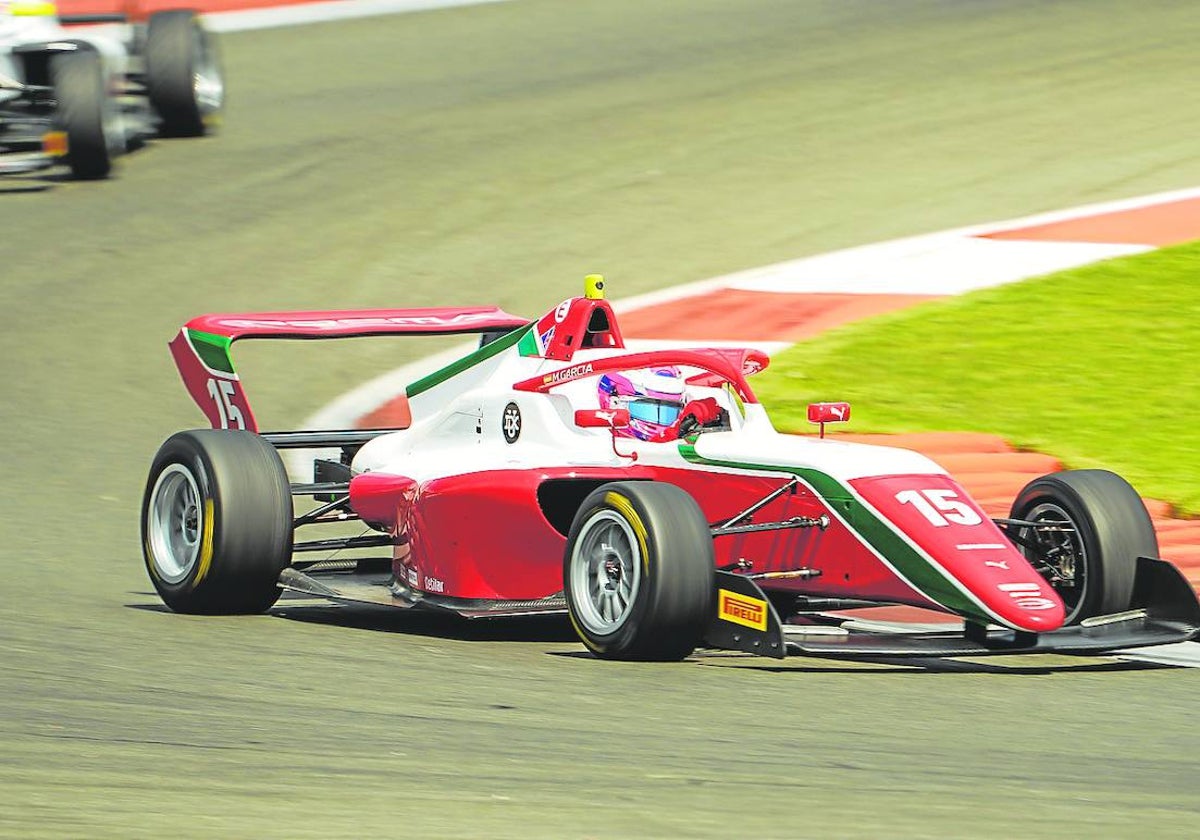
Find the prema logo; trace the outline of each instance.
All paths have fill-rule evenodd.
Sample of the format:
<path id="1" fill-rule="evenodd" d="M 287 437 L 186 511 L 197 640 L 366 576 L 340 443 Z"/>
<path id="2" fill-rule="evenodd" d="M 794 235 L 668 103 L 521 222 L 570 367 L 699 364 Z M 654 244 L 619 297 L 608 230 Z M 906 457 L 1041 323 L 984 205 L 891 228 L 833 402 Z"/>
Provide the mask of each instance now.
<path id="1" fill-rule="evenodd" d="M 766 631 L 767 623 L 766 602 L 760 599 L 741 595 L 725 589 L 719 589 L 718 615 L 720 619 L 762 631 Z"/>
<path id="2" fill-rule="evenodd" d="M 1007 594 L 1014 600 L 1018 607 L 1025 610 L 1034 611 L 1052 609 L 1055 605 L 1054 601 L 1042 595 L 1041 587 L 1035 583 L 1005 583 L 998 585 L 998 589 Z"/>
<path id="3" fill-rule="evenodd" d="M 566 368 L 547 374 L 543 377 L 543 384 L 547 385 L 560 383 L 569 381 L 589 375 L 593 372 L 593 366 L 590 362 L 572 367 Z"/>

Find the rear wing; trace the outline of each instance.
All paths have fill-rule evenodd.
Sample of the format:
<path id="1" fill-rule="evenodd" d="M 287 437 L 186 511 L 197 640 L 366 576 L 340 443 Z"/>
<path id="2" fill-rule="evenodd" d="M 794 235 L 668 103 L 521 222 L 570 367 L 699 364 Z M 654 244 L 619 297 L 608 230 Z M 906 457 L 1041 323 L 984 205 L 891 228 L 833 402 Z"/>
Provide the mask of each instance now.
<path id="1" fill-rule="evenodd" d="M 202 315 L 189 321 L 168 345 L 187 390 L 213 427 L 259 431 L 231 357 L 232 343 L 241 339 L 291 339 L 308 340 L 391 335 L 441 335 L 506 333 L 528 326 L 531 320 L 509 314 L 495 307 L 468 307 L 288 312 Z"/>

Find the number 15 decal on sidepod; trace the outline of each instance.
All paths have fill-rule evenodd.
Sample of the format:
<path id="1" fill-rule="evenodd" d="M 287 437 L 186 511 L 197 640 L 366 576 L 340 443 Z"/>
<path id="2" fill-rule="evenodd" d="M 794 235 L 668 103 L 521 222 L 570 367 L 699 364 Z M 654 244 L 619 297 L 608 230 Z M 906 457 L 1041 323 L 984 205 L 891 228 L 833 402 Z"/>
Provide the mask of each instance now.
<path id="1" fill-rule="evenodd" d="M 902 475 L 855 479 L 849 482 L 868 504 L 880 513 L 910 539 L 935 556 L 943 556 L 960 551 L 994 553 L 1003 557 L 1013 548 L 1001 531 L 949 475 L 927 474 L 923 475 Z"/>
<path id="2" fill-rule="evenodd" d="M 897 493 L 893 496 L 900 504 L 912 504 L 934 527 L 944 527 L 953 523 L 966 526 L 978 525 L 983 521 L 980 515 L 959 499 L 957 491 L 950 489 L 926 489 L 922 490 L 908 489 Z"/>

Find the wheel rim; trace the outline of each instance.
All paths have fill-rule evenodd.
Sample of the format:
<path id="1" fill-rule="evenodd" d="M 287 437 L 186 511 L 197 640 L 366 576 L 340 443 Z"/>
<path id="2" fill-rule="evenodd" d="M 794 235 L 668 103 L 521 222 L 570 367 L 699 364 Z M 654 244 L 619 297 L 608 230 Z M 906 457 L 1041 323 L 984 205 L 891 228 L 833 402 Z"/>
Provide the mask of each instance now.
<path id="1" fill-rule="evenodd" d="M 200 492 L 192 472 L 178 464 L 170 464 L 159 476 L 152 491 L 149 507 L 148 535 L 151 559 L 158 577 L 167 583 L 176 584 L 186 579 L 196 564 L 199 556 L 205 524 Z"/>
<path id="2" fill-rule="evenodd" d="M 1043 528 L 1023 527 L 1020 533 L 1022 550 L 1034 567 L 1047 581 L 1063 601 L 1065 609 L 1064 623 L 1069 623 L 1079 612 L 1086 599 L 1090 585 L 1088 556 L 1080 535 L 1079 526 L 1064 508 L 1052 502 L 1042 502 L 1029 510 L 1023 519 L 1046 524 Z"/>
<path id="3" fill-rule="evenodd" d="M 207 35 L 201 29 L 196 29 L 194 36 L 195 40 L 194 49 L 197 58 L 193 74 L 193 90 L 199 112 L 202 117 L 213 115 L 221 109 L 223 102 L 224 87 L 218 63 L 208 41 Z"/>
<path id="4" fill-rule="evenodd" d="M 623 625 L 632 609 L 640 587 L 642 557 L 638 542 L 628 522 L 613 510 L 599 510 L 583 524 L 571 555 L 571 583 L 572 601 L 577 618 L 589 632 L 600 636 L 612 634 Z"/>

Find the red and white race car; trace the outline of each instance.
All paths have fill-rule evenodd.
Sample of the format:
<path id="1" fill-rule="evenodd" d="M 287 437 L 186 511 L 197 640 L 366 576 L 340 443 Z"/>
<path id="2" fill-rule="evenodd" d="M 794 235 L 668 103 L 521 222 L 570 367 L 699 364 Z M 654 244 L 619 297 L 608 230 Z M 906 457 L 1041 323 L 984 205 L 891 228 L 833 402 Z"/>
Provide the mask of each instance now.
<path id="1" fill-rule="evenodd" d="M 1036 479 L 1019 494 L 1008 518 L 991 520 L 943 468 L 915 452 L 777 432 L 747 381 L 769 362 L 757 349 L 677 347 L 644 351 L 627 348 L 599 277 L 591 276 L 583 296 L 569 299 L 534 322 L 491 308 L 416 309 L 201 316 L 188 323 L 170 345 L 184 382 L 214 428 L 176 433 L 162 445 L 151 467 L 141 512 L 145 564 L 160 596 L 174 610 L 193 613 L 254 613 L 271 607 L 282 588 L 339 601 L 440 609 L 475 618 L 566 611 L 584 644 L 600 658 L 679 660 L 703 645 L 780 657 L 789 652 L 838 656 L 943 656 L 1045 651 L 1084 653 L 1188 640 L 1200 629 L 1200 604 L 1181 573 L 1157 556 L 1156 535 L 1140 498 L 1124 480 L 1104 470 L 1068 471 Z M 407 386 L 399 429 L 260 432 L 229 353 L 236 339 L 480 333 L 478 350 Z M 905 604 L 950 613 L 962 620 L 939 627 L 902 628 L 853 618 L 854 607 Z M 278 450 L 333 448 L 341 457 L 315 459 L 312 481 L 290 483 Z M 299 541 L 297 531 L 361 519 L 362 534 Z M 316 553 L 384 547 L 390 556 L 373 560 L 304 560 Z M 812 405 L 809 419 L 823 423 L 848 418 L 847 404 Z M 294 497 L 315 499 L 297 515 Z"/>

